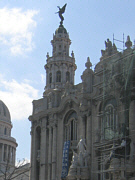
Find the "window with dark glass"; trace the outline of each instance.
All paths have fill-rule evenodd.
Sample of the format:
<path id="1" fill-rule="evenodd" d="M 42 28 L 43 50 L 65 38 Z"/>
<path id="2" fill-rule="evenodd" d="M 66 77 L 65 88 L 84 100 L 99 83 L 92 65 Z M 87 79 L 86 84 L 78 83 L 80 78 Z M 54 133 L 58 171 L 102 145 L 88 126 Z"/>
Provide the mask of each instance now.
<path id="1" fill-rule="evenodd" d="M 49 83 L 52 83 L 52 73 L 50 73 L 49 76 Z"/>
<path id="2" fill-rule="evenodd" d="M 61 82 L 61 72 L 59 71 L 57 71 L 56 76 L 56 82 Z"/>
<path id="3" fill-rule="evenodd" d="M 107 139 L 112 139 L 116 137 L 117 136 L 118 136 L 116 132 L 117 128 L 117 116 L 115 108 L 114 109 L 113 105 L 110 104 L 106 106 L 104 114 L 102 121 L 103 121 L 102 123 L 102 127 L 104 135 L 104 138 Z"/>
<path id="4" fill-rule="evenodd" d="M 70 80 L 70 73 L 68 72 L 66 72 L 66 82 L 69 82 Z"/>
<path id="5" fill-rule="evenodd" d="M 65 140 L 69 140 L 73 141 L 77 140 L 77 114 L 74 112 L 73 112 L 67 117 L 65 125 Z"/>

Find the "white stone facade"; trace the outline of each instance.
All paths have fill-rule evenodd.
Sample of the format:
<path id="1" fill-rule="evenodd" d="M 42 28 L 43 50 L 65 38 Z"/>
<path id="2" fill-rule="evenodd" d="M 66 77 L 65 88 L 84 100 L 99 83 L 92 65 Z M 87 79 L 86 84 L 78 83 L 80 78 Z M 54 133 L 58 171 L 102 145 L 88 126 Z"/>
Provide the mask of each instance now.
<path id="1" fill-rule="evenodd" d="M 0 170 L 5 171 L 6 166 L 7 162 L 9 167 L 13 167 L 15 166 L 16 150 L 17 145 L 16 141 L 12 136 L 11 138 L 11 133 L 12 125 L 9 111 L 6 105 L 0 100 Z"/>
<path id="2" fill-rule="evenodd" d="M 108 40 L 105 44 L 107 49 L 102 50 L 102 56 L 99 63 L 95 67 L 94 72 L 91 68 L 92 65 L 89 58 L 87 57 L 86 68 L 81 77 L 82 83 L 74 85 L 74 77 L 76 68 L 74 55 L 73 51 L 71 57 L 69 55 L 69 47 L 71 42 L 69 38 L 69 35 L 63 25 L 60 25 L 53 36 L 53 40 L 51 41 L 53 48 L 53 52 L 51 57 L 47 53 L 47 64 L 45 65 L 46 73 L 46 84 L 45 91 L 43 94 L 43 98 L 33 101 L 33 114 L 28 118 L 31 122 L 31 165 L 30 180 L 59 180 L 61 179 L 64 142 L 70 141 L 69 156 L 68 160 L 69 164 L 69 170 L 68 175 L 63 179 L 86 180 L 101 180 L 110 179 L 108 180 L 128 179 L 135 178 L 135 121 L 134 123 L 135 115 L 134 111 L 135 109 L 135 49 L 131 47 L 130 37 L 128 37 L 126 44 L 126 49 L 123 53 L 118 52 L 116 46 Z M 86 148 L 84 146 L 84 152 L 78 151 L 78 144 L 81 139 L 85 139 Z"/>
<path id="3" fill-rule="evenodd" d="M 17 180 L 28 180 L 29 178 L 29 173 L 30 165 L 29 163 L 25 163 L 25 166 L 24 163 L 18 163 L 18 165 L 16 165 L 16 149 L 18 145 L 15 138 L 11 137 L 11 133 L 12 125 L 10 115 L 10 113 L 6 105 L 0 99 L 0 180 L 8 180 L 12 179 Z"/>

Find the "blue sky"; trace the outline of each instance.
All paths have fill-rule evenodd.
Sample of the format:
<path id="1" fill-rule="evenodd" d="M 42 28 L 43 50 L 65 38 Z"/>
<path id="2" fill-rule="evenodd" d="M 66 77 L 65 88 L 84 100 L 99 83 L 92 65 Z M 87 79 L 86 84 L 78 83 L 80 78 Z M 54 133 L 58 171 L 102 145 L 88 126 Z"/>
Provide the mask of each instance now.
<path id="1" fill-rule="evenodd" d="M 85 63 L 88 56 L 89 56 L 94 68 L 94 66 L 99 60 L 101 56 L 101 49 L 105 49 L 104 41 L 108 38 L 113 42 L 113 32 L 116 39 L 123 40 L 123 32 L 125 41 L 126 41 L 127 35 L 130 35 L 131 40 L 134 44 L 135 36 L 135 16 L 134 12 L 135 0 L 54 0 L 1 0 L 0 3 L 0 99 L 3 100 L 8 107 L 10 111 L 13 124 L 12 136 L 15 137 L 18 143 L 17 154 L 17 159 L 30 158 L 30 122 L 28 121 L 28 117 L 32 112 L 32 100 L 35 99 L 41 98 L 43 93 L 46 81 L 45 80 L 45 73 L 44 66 L 46 62 L 46 55 L 48 51 L 51 57 L 52 49 L 50 42 L 56 29 L 58 28 L 60 20 L 57 14 L 54 13 L 58 11 L 57 6 L 62 6 L 67 2 L 67 7 L 64 16 L 64 25 L 68 32 L 72 43 L 70 49 L 70 53 L 73 49 L 75 55 L 77 67 L 75 78 L 75 84 L 82 82 L 80 77 L 85 68 Z M 122 43 L 115 42 L 117 47 L 122 48 Z"/>

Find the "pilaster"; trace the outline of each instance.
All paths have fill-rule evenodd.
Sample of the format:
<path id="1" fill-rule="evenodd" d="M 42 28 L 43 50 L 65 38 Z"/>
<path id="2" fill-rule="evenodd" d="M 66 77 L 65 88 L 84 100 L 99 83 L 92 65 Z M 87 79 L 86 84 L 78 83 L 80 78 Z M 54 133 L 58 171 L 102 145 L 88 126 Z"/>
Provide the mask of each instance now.
<path id="1" fill-rule="evenodd" d="M 52 154 L 52 180 L 55 180 L 56 178 L 56 151 L 57 147 L 56 149 L 57 145 L 56 139 L 57 135 L 57 127 L 55 123 L 53 126 L 53 144 L 52 151 L 53 149 Z"/>
<path id="2" fill-rule="evenodd" d="M 48 159 L 48 180 L 51 180 L 51 176 L 52 162 L 52 128 L 53 127 L 49 126 L 49 146 Z"/>
<path id="3" fill-rule="evenodd" d="M 35 129 L 33 124 L 32 122 L 31 133 L 31 170 L 30 174 L 31 172 L 30 179 L 31 180 L 36 180 L 36 157 L 37 159 L 36 154 L 37 156 L 36 147 L 36 134 Z"/>
<path id="4" fill-rule="evenodd" d="M 131 139 L 130 148 L 130 158 L 132 161 L 134 157 L 135 160 L 135 100 L 133 100 L 133 102 L 132 100 L 130 104 L 129 115 L 129 130 Z"/>
<path id="5" fill-rule="evenodd" d="M 4 144 L 2 144 L 2 163 L 4 159 Z"/>
<path id="6" fill-rule="evenodd" d="M 46 124 L 47 118 L 46 117 L 42 119 L 42 123 L 41 134 L 41 142 L 40 157 L 40 180 L 45 179 L 46 179 L 46 174 L 45 176 L 46 168 Z"/>

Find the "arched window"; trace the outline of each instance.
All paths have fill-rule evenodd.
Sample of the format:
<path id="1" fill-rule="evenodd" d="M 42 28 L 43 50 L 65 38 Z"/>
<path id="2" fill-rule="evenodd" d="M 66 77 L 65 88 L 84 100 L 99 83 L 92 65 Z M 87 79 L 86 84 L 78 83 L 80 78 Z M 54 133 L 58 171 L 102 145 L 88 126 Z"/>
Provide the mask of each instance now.
<path id="1" fill-rule="evenodd" d="M 58 71 L 56 73 L 56 82 L 61 82 L 61 73 L 62 72 Z"/>
<path id="2" fill-rule="evenodd" d="M 74 112 L 70 113 L 66 118 L 65 125 L 65 141 L 69 140 L 72 141 L 76 141 L 77 139 L 77 116 L 76 112 Z"/>
<path id="3" fill-rule="evenodd" d="M 115 130 L 116 128 L 116 117 L 114 116 L 116 116 L 114 107 L 112 105 L 108 105 L 105 109 L 105 126 L 106 128 L 110 128 L 111 130 Z"/>
<path id="4" fill-rule="evenodd" d="M 50 73 L 49 76 L 49 83 L 52 83 L 52 73 Z"/>
<path id="5" fill-rule="evenodd" d="M 75 148 L 77 145 L 77 113 L 74 111 L 70 111 L 70 113 L 69 111 L 65 117 L 64 124 L 64 142 L 68 141 L 69 140 L 70 140 L 70 144 L 69 155 L 69 167 L 70 167 L 72 159 L 73 154 L 73 150 L 76 151 L 76 148 Z"/>
<path id="6" fill-rule="evenodd" d="M 66 82 L 70 82 L 70 73 L 68 72 L 66 72 Z"/>
<path id="7" fill-rule="evenodd" d="M 116 111 L 113 105 L 111 104 L 110 104 L 106 106 L 104 111 L 103 120 L 102 127 L 104 130 L 104 138 L 107 139 L 112 139 L 117 136 L 116 130 L 117 128 L 117 120 Z"/>

